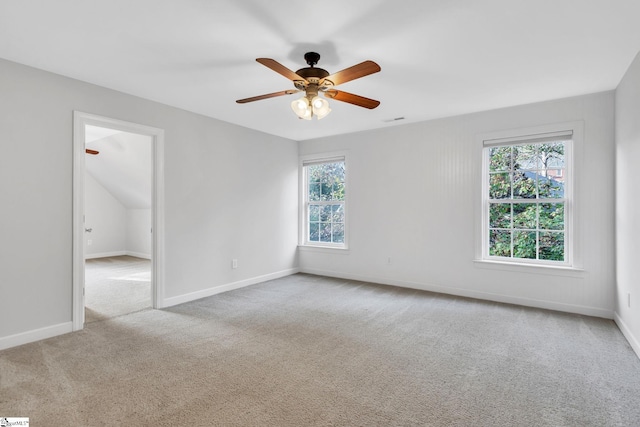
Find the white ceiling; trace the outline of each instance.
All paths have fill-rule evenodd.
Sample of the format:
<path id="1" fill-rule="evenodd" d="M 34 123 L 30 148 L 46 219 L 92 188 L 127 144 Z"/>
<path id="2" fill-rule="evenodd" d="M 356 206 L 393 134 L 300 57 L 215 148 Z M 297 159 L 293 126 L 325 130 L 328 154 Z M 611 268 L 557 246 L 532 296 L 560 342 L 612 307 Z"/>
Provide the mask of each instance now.
<path id="1" fill-rule="evenodd" d="M 90 125 L 85 125 L 85 144 L 102 139 L 121 132 L 121 131 L 113 129 L 94 126 Z"/>
<path id="2" fill-rule="evenodd" d="M 104 188 L 127 208 L 132 209 L 147 209 L 151 207 L 152 175 L 151 139 L 152 137 L 92 126 L 85 126 L 85 139 L 87 148 L 99 151 L 99 155 L 85 155 L 86 171 L 94 177 Z"/>
<path id="3" fill-rule="evenodd" d="M 308 139 L 614 89 L 640 48 L 640 0 L 327 0 L 320 2 L 285 0 L 55 0 L 4 0 L 0 2 L 0 57 L 294 140 Z M 331 100 L 333 112 L 320 122 L 298 120 L 288 106 L 295 95 L 269 99 L 242 105 L 234 103 L 237 99 L 294 88 L 289 80 L 254 61 L 258 57 L 273 58 L 294 71 L 304 66 L 303 53 L 316 50 L 322 57 L 318 65 L 332 73 L 368 59 L 378 62 L 383 71 L 342 85 L 337 88 L 382 101 L 379 108 L 370 110 Z M 386 123 L 400 116 L 406 120 Z"/>

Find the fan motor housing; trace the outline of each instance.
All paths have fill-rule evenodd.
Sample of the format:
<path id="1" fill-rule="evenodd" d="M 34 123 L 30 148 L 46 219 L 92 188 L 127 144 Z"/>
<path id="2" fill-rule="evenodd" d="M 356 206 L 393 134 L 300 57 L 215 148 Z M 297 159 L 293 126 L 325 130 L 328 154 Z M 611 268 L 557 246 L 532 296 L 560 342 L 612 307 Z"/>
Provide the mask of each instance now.
<path id="1" fill-rule="evenodd" d="M 302 77 L 311 82 L 311 79 L 317 79 L 318 81 L 328 76 L 329 76 L 329 72 L 321 68 L 310 67 L 306 67 L 296 71 L 296 75 L 297 74 Z"/>

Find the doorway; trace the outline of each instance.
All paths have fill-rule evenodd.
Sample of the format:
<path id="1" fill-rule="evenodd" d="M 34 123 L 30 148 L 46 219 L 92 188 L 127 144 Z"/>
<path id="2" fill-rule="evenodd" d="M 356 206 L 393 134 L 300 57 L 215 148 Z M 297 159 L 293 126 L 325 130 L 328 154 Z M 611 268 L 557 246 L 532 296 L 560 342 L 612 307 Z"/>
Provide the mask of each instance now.
<path id="1" fill-rule="evenodd" d="M 151 189 L 152 188 L 151 136 L 120 131 L 116 129 L 85 125 L 85 236 L 84 242 L 85 262 L 85 324 L 151 308 Z"/>
<path id="2" fill-rule="evenodd" d="M 163 299 L 163 187 L 163 130 L 80 112 L 74 112 L 74 178 L 73 201 L 74 205 L 73 326 L 74 330 L 82 329 L 85 323 L 112 317 L 151 307 L 161 308 Z"/>

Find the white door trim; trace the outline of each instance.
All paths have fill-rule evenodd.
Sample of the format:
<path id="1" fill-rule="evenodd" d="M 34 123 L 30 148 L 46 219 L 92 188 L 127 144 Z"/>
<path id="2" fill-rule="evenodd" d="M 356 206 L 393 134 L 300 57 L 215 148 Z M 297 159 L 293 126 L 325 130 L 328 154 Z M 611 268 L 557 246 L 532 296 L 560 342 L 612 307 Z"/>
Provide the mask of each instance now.
<path id="1" fill-rule="evenodd" d="M 85 125 L 90 125 L 115 129 L 138 134 L 149 135 L 152 139 L 152 162 L 153 166 L 152 189 L 152 242 L 151 287 L 153 308 L 162 308 L 164 304 L 164 130 L 152 127 L 82 112 L 74 111 L 73 116 L 73 229 L 72 322 L 74 331 L 84 329 L 84 284 L 85 280 L 84 259 L 84 219 L 85 153 Z"/>

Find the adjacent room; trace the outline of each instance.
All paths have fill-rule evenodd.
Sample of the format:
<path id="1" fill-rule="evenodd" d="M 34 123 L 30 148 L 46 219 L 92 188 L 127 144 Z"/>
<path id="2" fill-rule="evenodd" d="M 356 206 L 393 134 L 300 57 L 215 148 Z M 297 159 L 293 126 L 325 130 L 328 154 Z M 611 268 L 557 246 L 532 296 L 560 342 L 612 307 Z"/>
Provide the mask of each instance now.
<path id="1" fill-rule="evenodd" d="M 87 125 L 85 129 L 84 220 L 84 240 L 82 245 L 84 256 L 84 297 L 85 323 L 101 320 L 152 308 L 151 270 L 152 216 L 151 208 L 152 190 L 152 162 L 150 137 L 108 128 Z"/>
<path id="2" fill-rule="evenodd" d="M 366 1 L 309 3 L 248 1 L 8 1 L 0 2 L 0 358 L 0 420 L 85 426 L 124 423 L 139 425 L 394 426 L 640 426 L 640 282 L 635 264 L 640 257 L 636 166 L 640 161 L 640 3 L 634 0 L 597 1 Z"/>

